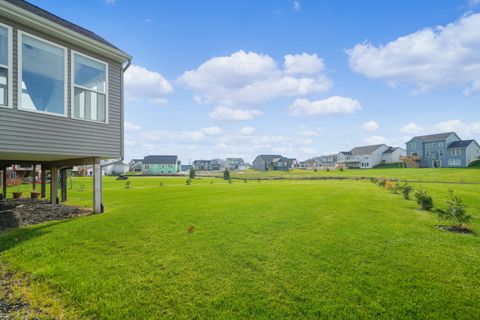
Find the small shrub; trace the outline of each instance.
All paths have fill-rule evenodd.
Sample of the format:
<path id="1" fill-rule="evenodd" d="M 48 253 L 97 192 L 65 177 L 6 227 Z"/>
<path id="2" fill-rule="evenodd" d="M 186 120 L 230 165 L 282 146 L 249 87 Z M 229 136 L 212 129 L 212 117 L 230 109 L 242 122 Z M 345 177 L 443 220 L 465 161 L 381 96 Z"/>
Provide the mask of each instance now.
<path id="1" fill-rule="evenodd" d="M 386 180 L 384 179 L 379 179 L 378 181 L 378 185 L 381 187 L 385 187 L 386 183 Z"/>
<path id="2" fill-rule="evenodd" d="M 160 182 L 159 186 L 162 187 L 163 187 L 163 182 Z"/>
<path id="3" fill-rule="evenodd" d="M 344 171 L 344 168 L 342 167 L 338 170 L 343 171 Z"/>
<path id="4" fill-rule="evenodd" d="M 470 222 L 471 216 L 467 214 L 467 206 L 463 203 L 462 199 L 455 195 L 454 196 L 453 190 L 449 190 L 451 198 L 447 203 L 447 211 L 439 210 L 438 215 L 439 220 L 445 220 L 449 221 L 452 227 L 460 227 Z"/>
<path id="5" fill-rule="evenodd" d="M 314 168 L 314 172 L 317 172 L 318 171 L 317 168 Z"/>
<path id="6" fill-rule="evenodd" d="M 328 172 L 330 172 L 330 168 L 327 167 L 326 170 Z"/>
<path id="7" fill-rule="evenodd" d="M 397 182 L 396 181 L 393 185 L 392 189 L 391 190 L 393 194 L 399 194 L 402 189 L 402 186 Z"/>
<path id="8" fill-rule="evenodd" d="M 192 167 L 189 172 L 189 177 L 190 179 L 194 179 L 196 176 L 196 170 Z"/>
<path id="9" fill-rule="evenodd" d="M 413 187 L 410 185 L 406 183 L 401 188 L 403 198 L 407 200 L 411 199 L 410 198 L 410 194 L 412 190 L 413 192 Z"/>
<path id="10" fill-rule="evenodd" d="M 260 179 L 258 177 L 257 182 L 260 183 Z"/>
<path id="11" fill-rule="evenodd" d="M 230 173 L 228 169 L 225 169 L 223 173 L 223 179 L 226 180 L 230 180 Z"/>
<path id="12" fill-rule="evenodd" d="M 244 183 L 247 183 L 248 182 L 247 179 L 244 179 Z"/>
<path id="13" fill-rule="evenodd" d="M 191 177 L 190 179 L 189 177 L 186 181 L 186 185 L 191 185 L 192 181 Z"/>
<path id="14" fill-rule="evenodd" d="M 131 181 L 129 180 L 127 180 L 125 186 L 125 188 L 129 189 L 131 186 Z"/>
<path id="15" fill-rule="evenodd" d="M 420 190 L 415 193 L 417 204 L 419 204 L 421 209 L 424 210 L 430 211 L 433 207 L 433 201 L 432 197 L 428 195 L 426 191 L 422 190 Z"/>
<path id="16" fill-rule="evenodd" d="M 230 180 L 229 178 L 228 183 L 231 184 L 233 183 L 231 178 Z"/>
<path id="17" fill-rule="evenodd" d="M 189 233 L 194 233 L 196 229 L 197 228 L 193 225 L 189 225 L 191 226 L 188 226 L 187 231 Z"/>
<path id="18" fill-rule="evenodd" d="M 373 183 L 377 183 L 377 179 L 373 177 L 370 177 L 369 180 Z"/>

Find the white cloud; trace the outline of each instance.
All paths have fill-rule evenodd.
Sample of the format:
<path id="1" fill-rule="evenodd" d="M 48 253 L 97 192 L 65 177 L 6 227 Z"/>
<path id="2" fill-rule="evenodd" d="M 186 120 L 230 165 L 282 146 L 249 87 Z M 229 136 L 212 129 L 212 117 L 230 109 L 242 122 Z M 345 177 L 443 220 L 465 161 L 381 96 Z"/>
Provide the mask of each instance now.
<path id="1" fill-rule="evenodd" d="M 469 2 L 469 6 L 472 7 L 476 6 L 480 4 L 480 0 L 470 0 Z"/>
<path id="2" fill-rule="evenodd" d="M 127 99 L 137 101 L 146 101 L 153 104 L 162 105 L 167 103 L 165 96 L 173 91 L 173 88 L 169 82 L 158 72 L 152 71 L 140 66 L 132 65 L 125 74 L 125 95 Z"/>
<path id="3" fill-rule="evenodd" d="M 440 131 L 447 132 L 453 131 L 460 135 L 470 136 L 471 135 L 476 135 L 480 134 L 480 122 L 468 124 L 462 121 L 457 119 L 458 120 L 449 120 L 438 123 L 435 125 L 435 129 Z"/>
<path id="4" fill-rule="evenodd" d="M 299 11 L 301 8 L 301 4 L 299 0 L 294 0 L 292 3 L 292 9 L 296 11 Z"/>
<path id="5" fill-rule="evenodd" d="M 376 46 L 366 42 L 355 46 L 351 49 L 347 50 L 350 66 L 353 70 L 370 78 L 383 79 L 393 86 L 405 84 L 414 86 L 416 92 L 427 92 L 433 89 L 445 87 L 464 87 L 464 94 L 469 95 L 480 91 L 480 33 L 480 14 L 472 14 L 463 17 L 458 20 L 445 26 L 439 26 L 431 28 L 426 28 L 405 36 L 400 37 L 384 45 Z"/>
<path id="6" fill-rule="evenodd" d="M 223 130 L 219 127 L 204 127 L 206 128 L 202 128 L 200 131 L 207 135 L 212 136 L 218 136 L 223 134 Z"/>
<path id="7" fill-rule="evenodd" d="M 284 56 L 284 70 L 286 74 L 313 74 L 318 73 L 324 70 L 324 64 L 323 59 L 319 58 L 316 54 L 311 54 L 304 53 L 300 54 L 292 55 L 291 54 Z"/>
<path id="8" fill-rule="evenodd" d="M 296 99 L 289 107 L 291 115 L 296 116 L 324 116 L 331 115 L 352 114 L 356 111 L 361 109 L 360 103 L 356 100 L 346 97 L 334 96 L 322 100 L 312 101 L 305 99 Z"/>
<path id="9" fill-rule="evenodd" d="M 416 134 L 420 133 L 424 131 L 424 128 L 423 128 L 415 123 L 413 122 L 411 122 L 401 128 L 400 130 L 402 133 L 409 134 Z"/>
<path id="10" fill-rule="evenodd" d="M 371 120 L 372 121 L 365 122 L 362 126 L 363 129 L 367 131 L 373 132 L 378 130 L 379 128 L 379 123 L 375 121 Z"/>
<path id="11" fill-rule="evenodd" d="M 389 140 L 382 136 L 377 135 L 367 138 L 363 139 L 363 141 L 364 143 L 369 145 L 384 144 L 388 144 L 389 142 Z"/>
<path id="12" fill-rule="evenodd" d="M 251 135 L 255 133 L 255 128 L 251 127 L 244 127 L 239 130 L 240 134 L 247 136 Z"/>
<path id="13" fill-rule="evenodd" d="M 134 124 L 130 122 L 125 121 L 124 123 L 124 127 L 125 131 L 130 132 L 134 131 L 138 131 L 141 130 L 141 126 L 139 125 Z"/>
<path id="14" fill-rule="evenodd" d="M 194 92 L 194 100 L 198 103 L 233 109 L 257 109 L 266 102 L 282 97 L 297 97 L 326 92 L 331 88 L 332 82 L 323 72 L 323 60 L 315 54 L 311 55 L 304 53 L 300 55 L 285 55 L 284 68 L 279 68 L 274 59 L 267 55 L 244 51 L 240 50 L 228 56 L 214 57 L 204 62 L 197 68 L 186 72 L 178 79 L 179 83 Z"/>
<path id="15" fill-rule="evenodd" d="M 235 109 L 222 106 L 217 106 L 211 113 L 209 113 L 210 117 L 216 120 L 223 121 L 242 121 L 251 120 L 263 114 L 263 112 L 259 110 L 251 110 Z"/>
<path id="16" fill-rule="evenodd" d="M 305 129 L 298 132 L 299 137 L 300 136 L 303 137 L 315 137 L 319 136 L 322 130 L 320 129 L 313 130 Z"/>
<path id="17" fill-rule="evenodd" d="M 312 147 L 301 147 L 300 150 L 302 152 L 305 154 L 310 155 L 314 155 L 318 154 L 318 150 L 316 148 Z"/>

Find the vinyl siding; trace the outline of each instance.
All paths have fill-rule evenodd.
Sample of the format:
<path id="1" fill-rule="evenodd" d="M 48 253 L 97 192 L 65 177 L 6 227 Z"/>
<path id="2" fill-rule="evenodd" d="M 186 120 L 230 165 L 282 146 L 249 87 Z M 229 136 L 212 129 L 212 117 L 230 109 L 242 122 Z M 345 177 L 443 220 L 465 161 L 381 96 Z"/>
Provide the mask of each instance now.
<path id="1" fill-rule="evenodd" d="M 122 91 L 123 81 L 122 66 L 120 62 L 111 60 L 94 53 L 86 51 L 72 43 L 68 43 L 28 27 L 0 17 L 0 22 L 13 27 L 13 70 L 13 79 L 9 79 L 13 85 L 13 109 L 0 108 L 0 158 L 11 153 L 30 155 L 33 161 L 36 156 L 45 155 L 63 156 L 67 158 L 98 156 L 104 158 L 118 158 L 123 157 L 123 130 Z M 18 109 L 18 29 L 68 48 L 67 81 L 67 118 L 58 116 L 26 111 Z M 79 52 L 108 63 L 108 124 L 90 122 L 71 118 L 71 54 L 72 50 Z"/>

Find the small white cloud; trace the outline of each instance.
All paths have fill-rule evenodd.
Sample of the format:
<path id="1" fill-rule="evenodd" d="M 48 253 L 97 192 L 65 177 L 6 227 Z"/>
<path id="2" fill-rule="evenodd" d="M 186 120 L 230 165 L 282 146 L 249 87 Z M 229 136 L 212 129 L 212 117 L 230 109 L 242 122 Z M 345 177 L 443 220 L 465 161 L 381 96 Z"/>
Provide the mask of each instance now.
<path id="1" fill-rule="evenodd" d="M 301 8 L 301 4 L 299 0 L 294 0 L 292 3 L 292 9 L 296 11 L 299 11 Z"/>
<path id="2" fill-rule="evenodd" d="M 304 53 L 300 54 L 293 55 L 289 54 L 284 57 L 284 69 L 286 74 L 314 74 L 323 71 L 325 66 L 324 65 L 323 59 L 319 58 L 316 54 L 311 54 Z"/>
<path id="3" fill-rule="evenodd" d="M 239 131 L 241 135 L 243 135 L 247 136 L 251 135 L 255 133 L 255 128 L 251 127 L 244 127 L 239 130 Z"/>
<path id="4" fill-rule="evenodd" d="M 204 127 L 206 128 L 202 128 L 200 131 L 209 136 L 218 136 L 223 134 L 223 130 L 219 127 Z"/>
<path id="5" fill-rule="evenodd" d="M 382 136 L 376 135 L 371 137 L 363 139 L 363 142 L 368 145 L 386 144 L 388 144 L 389 140 Z"/>
<path id="6" fill-rule="evenodd" d="M 130 131 L 128 132 L 137 131 L 141 130 L 141 126 L 139 125 L 134 124 L 130 122 L 125 121 L 124 123 L 124 127 L 125 131 Z"/>
<path id="7" fill-rule="evenodd" d="M 147 23 L 151 23 L 154 21 L 152 19 L 148 18 L 144 18 L 144 22 Z"/>
<path id="8" fill-rule="evenodd" d="M 372 121 L 365 122 L 362 126 L 363 129 L 367 131 L 372 132 L 377 131 L 379 128 L 379 123 L 375 121 L 371 120 Z"/>
<path id="9" fill-rule="evenodd" d="M 319 136 L 322 130 L 320 129 L 312 130 L 304 129 L 299 132 L 298 133 L 299 136 L 304 137 L 315 137 Z"/>
<path id="10" fill-rule="evenodd" d="M 173 92 L 173 88 L 169 82 L 158 72 L 152 71 L 140 66 L 132 65 L 125 74 L 125 95 L 127 99 L 131 100 L 146 101 L 150 103 L 162 105 L 166 103 L 165 95 Z"/>
<path id="11" fill-rule="evenodd" d="M 423 128 L 415 123 L 413 122 L 411 122 L 401 128 L 400 130 L 402 133 L 409 134 L 416 134 L 420 133 L 424 131 L 424 128 Z"/>
<path id="12" fill-rule="evenodd" d="M 291 115 L 296 116 L 324 116 L 333 115 L 352 114 L 357 111 L 361 109 L 360 103 L 356 100 L 346 97 L 334 96 L 322 100 L 312 101 L 305 99 L 296 99 L 289 107 Z"/>
<path id="13" fill-rule="evenodd" d="M 263 112 L 259 110 L 253 110 L 235 109 L 222 106 L 218 106 L 209 114 L 211 118 L 221 121 L 242 121 L 251 120 L 263 114 Z"/>

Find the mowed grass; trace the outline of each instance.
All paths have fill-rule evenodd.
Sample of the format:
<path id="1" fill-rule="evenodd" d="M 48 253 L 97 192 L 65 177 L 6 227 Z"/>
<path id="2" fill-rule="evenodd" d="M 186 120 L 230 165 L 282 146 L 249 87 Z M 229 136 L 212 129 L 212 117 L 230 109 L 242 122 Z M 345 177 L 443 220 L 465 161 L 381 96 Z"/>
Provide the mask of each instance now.
<path id="1" fill-rule="evenodd" d="M 184 178 L 130 178 L 131 188 L 125 188 L 125 182 L 104 177 L 104 202 L 108 212 L 63 222 L 54 222 L 12 231 L 0 236 L 0 261 L 10 269 L 27 274 L 32 283 L 44 286 L 54 292 L 66 308 L 74 310 L 80 318 L 101 319 L 227 319 L 231 318 L 280 319 L 321 318 L 356 319 L 363 318 L 408 319 L 476 319 L 480 311 L 480 236 L 449 233 L 436 229 L 437 220 L 434 214 L 418 210 L 414 201 L 406 201 L 368 181 L 234 181 L 230 184 L 218 179 L 196 179 L 187 187 Z M 477 185 L 454 185 L 456 192 L 468 202 L 474 230 L 480 231 L 480 204 Z M 91 178 L 73 179 L 70 203 L 91 206 Z M 441 207 L 445 204 L 450 185 L 429 183 L 415 186 L 427 189 Z M 190 225 L 197 227 L 193 234 L 186 231 Z M 82 184 L 87 190 L 78 191 Z"/>
<path id="2" fill-rule="evenodd" d="M 342 177 L 346 178 L 365 177 L 388 178 L 393 178 L 407 180 L 430 182 L 457 182 L 480 183 L 480 166 L 473 168 L 389 168 L 367 169 L 351 169 L 342 171 L 338 169 L 333 169 L 329 171 L 323 170 L 316 170 L 318 171 L 308 170 L 294 169 L 287 172 L 281 171 L 265 171 L 263 172 L 254 170 L 238 171 L 232 172 L 232 176 L 236 178 L 290 178 L 327 177 Z"/>

